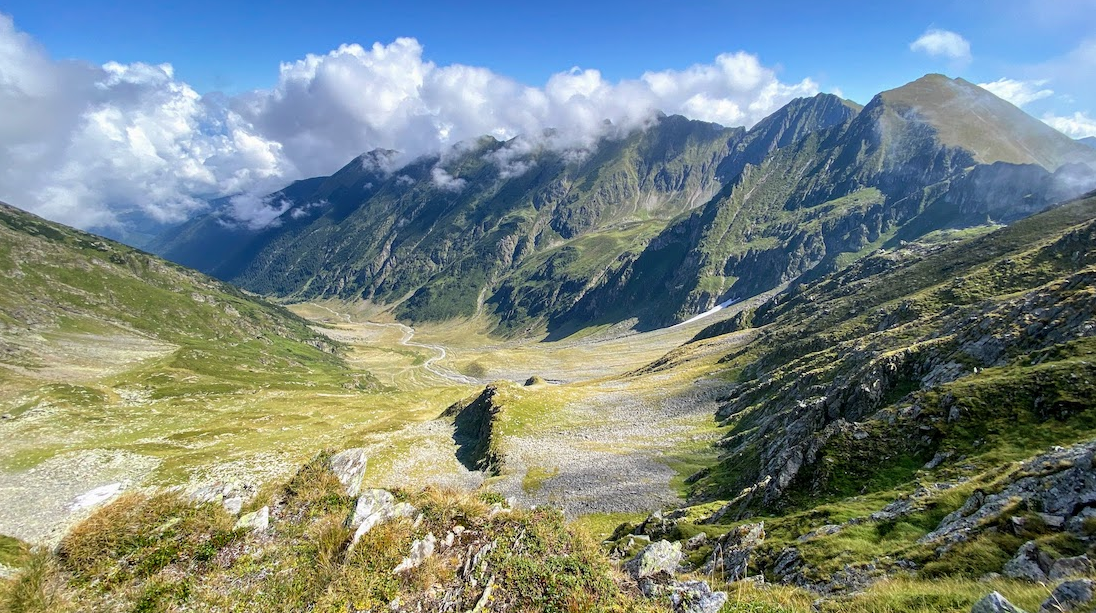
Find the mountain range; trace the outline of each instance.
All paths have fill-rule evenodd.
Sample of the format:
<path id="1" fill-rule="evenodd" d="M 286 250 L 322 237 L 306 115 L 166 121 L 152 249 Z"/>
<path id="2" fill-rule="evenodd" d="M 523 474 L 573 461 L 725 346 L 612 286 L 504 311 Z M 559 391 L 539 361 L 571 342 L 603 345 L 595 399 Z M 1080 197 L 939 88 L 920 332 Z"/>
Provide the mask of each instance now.
<path id="1" fill-rule="evenodd" d="M 641 330 L 672 324 L 722 303 L 778 288 L 806 273 L 818 275 L 838 268 L 875 249 L 893 246 L 939 229 L 1009 223 L 1092 187 L 1096 152 L 1037 121 L 1010 104 L 964 80 L 930 75 L 878 95 L 863 107 L 829 94 L 795 100 L 747 131 L 665 115 L 623 138 L 605 139 L 584 151 L 557 151 L 524 137 L 504 142 L 489 137 L 392 169 L 393 151 L 374 151 L 355 159 L 332 176 L 299 181 L 265 199 L 283 212 L 266 227 L 254 230 L 232 221 L 227 200 L 216 204 L 213 211 L 163 235 L 149 246 L 154 252 L 257 293 L 293 300 L 324 298 L 367 300 L 410 322 L 484 316 L 497 334 L 559 337 L 589 325 L 625 322 Z"/>

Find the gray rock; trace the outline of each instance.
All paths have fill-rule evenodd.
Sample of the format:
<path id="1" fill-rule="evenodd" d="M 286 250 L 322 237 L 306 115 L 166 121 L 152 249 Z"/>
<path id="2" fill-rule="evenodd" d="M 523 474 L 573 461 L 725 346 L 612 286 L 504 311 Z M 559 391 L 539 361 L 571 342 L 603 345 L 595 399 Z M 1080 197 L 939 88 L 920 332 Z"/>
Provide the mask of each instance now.
<path id="1" fill-rule="evenodd" d="M 1088 579 L 1078 579 L 1064 582 L 1056 588 L 1048 599 L 1043 602 L 1040 608 L 1040 613 L 1068 613 L 1074 611 L 1088 610 L 1087 605 L 1093 601 L 1095 583 Z"/>
<path id="2" fill-rule="evenodd" d="M 351 448 L 333 455 L 330 459 L 330 468 L 342 484 L 348 496 L 357 496 L 361 490 L 361 482 L 366 470 L 367 464 L 366 448 Z"/>
<path id="3" fill-rule="evenodd" d="M 782 550 L 774 563 L 772 572 L 780 583 L 791 584 L 801 579 L 802 575 L 801 571 L 805 563 L 797 548 L 793 547 L 789 547 Z"/>
<path id="4" fill-rule="evenodd" d="M 434 554 L 437 539 L 432 533 L 428 533 L 423 539 L 417 540 L 412 543 L 411 552 L 393 571 L 393 573 L 401 573 L 415 568 L 421 565 L 423 562 Z"/>
<path id="5" fill-rule="evenodd" d="M 253 497 L 257 488 L 253 485 L 236 482 L 225 483 L 221 482 L 204 484 L 185 491 L 184 495 L 192 502 L 196 504 L 221 504 L 229 514 L 238 515 L 246 502 Z"/>
<path id="6" fill-rule="evenodd" d="M 764 522 L 752 524 L 745 524 L 726 534 L 715 546 L 712 555 L 702 568 L 704 574 L 718 573 L 725 581 L 730 582 L 745 579 L 748 575 L 748 568 L 754 549 L 765 540 Z"/>
<path id="7" fill-rule="evenodd" d="M 1072 530 L 1081 526 L 1075 516 L 1096 505 L 1096 472 L 1093 468 L 1096 442 L 1086 442 L 1065 448 L 1057 447 L 1024 463 L 1010 476 L 1011 482 L 998 492 L 989 494 L 975 492 L 960 509 L 944 518 L 934 531 L 922 538 L 919 542 L 943 541 L 945 546 L 968 539 L 970 535 L 1008 515 L 1018 499 L 1025 501 L 1032 507 L 1041 509 L 1046 514 L 1043 518 L 1049 525 L 1067 527 Z"/>
<path id="8" fill-rule="evenodd" d="M 243 529 L 249 529 L 253 532 L 257 533 L 266 530 L 269 525 L 269 507 L 264 505 L 261 509 L 245 514 L 239 518 L 235 525 L 234 529 L 238 530 Z"/>
<path id="9" fill-rule="evenodd" d="M 948 451 L 941 451 L 936 453 L 930 461 L 923 466 L 923 470 L 932 470 L 940 466 L 952 456 L 954 452 Z"/>
<path id="10" fill-rule="evenodd" d="M 623 570 L 637 580 L 648 578 L 668 578 L 673 576 L 677 571 L 684 556 L 682 552 L 680 543 L 662 540 L 645 547 L 640 553 L 623 565 Z"/>
<path id="11" fill-rule="evenodd" d="M 1035 582 L 1047 582 L 1047 572 L 1050 566 L 1050 560 L 1037 546 L 1033 541 L 1029 541 L 1020 548 L 1014 558 L 1007 562 L 1001 573 L 1007 577 Z"/>
<path id="12" fill-rule="evenodd" d="M 706 581 L 688 581 L 680 583 L 676 582 L 672 585 L 670 598 L 675 613 L 718 613 L 727 601 L 727 594 L 723 592 L 713 592 Z"/>
<path id="13" fill-rule="evenodd" d="M 688 539 L 685 543 L 684 548 L 685 550 L 692 551 L 696 550 L 708 543 L 709 539 L 708 534 L 701 532 Z"/>
<path id="14" fill-rule="evenodd" d="M 1068 519 L 1066 529 L 1078 536 L 1088 536 L 1085 527 L 1085 520 L 1092 518 L 1096 518 L 1096 507 L 1085 507 L 1078 514 Z"/>
<path id="15" fill-rule="evenodd" d="M 1054 530 L 1060 530 L 1064 528 L 1066 523 L 1067 518 L 1060 515 L 1054 515 L 1043 513 L 1037 514 L 1047 527 Z"/>
<path id="16" fill-rule="evenodd" d="M 1023 610 L 1013 605 L 1003 596 L 995 590 L 973 605 L 970 613 L 1025 613 Z"/>
<path id="17" fill-rule="evenodd" d="M 231 496 L 233 497 L 225 498 L 222 502 L 225 511 L 232 515 L 238 515 L 241 511 L 245 500 L 240 496 Z"/>
<path id="18" fill-rule="evenodd" d="M 1075 577 L 1083 577 L 1093 573 L 1093 565 L 1090 559 L 1086 555 L 1081 556 L 1062 558 L 1054 562 L 1048 574 L 1049 579 L 1053 580 L 1057 580 Z"/>
<path id="19" fill-rule="evenodd" d="M 841 531 L 843 527 L 840 525 L 828 524 L 820 527 L 797 538 L 797 542 L 802 543 L 817 537 L 833 535 Z"/>
<path id="20" fill-rule="evenodd" d="M 351 520 L 351 528 L 355 528 L 355 532 L 351 541 L 350 548 L 354 547 L 360 539 L 364 535 L 381 523 L 400 517 L 410 517 L 418 511 L 414 506 L 404 502 L 396 502 L 394 496 L 388 491 L 381 489 L 368 489 L 358 499 Z"/>

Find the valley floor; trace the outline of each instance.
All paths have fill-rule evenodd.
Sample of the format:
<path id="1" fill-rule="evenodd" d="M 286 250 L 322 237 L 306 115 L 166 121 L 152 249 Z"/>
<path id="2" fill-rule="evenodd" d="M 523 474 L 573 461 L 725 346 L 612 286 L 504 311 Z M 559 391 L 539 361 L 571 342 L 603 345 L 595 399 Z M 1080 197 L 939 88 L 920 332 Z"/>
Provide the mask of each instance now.
<path id="1" fill-rule="evenodd" d="M 697 355 L 681 368 L 641 377 L 627 374 L 663 356 L 711 322 L 613 338 L 612 332 L 554 343 L 502 342 L 478 333 L 469 322 L 415 330 L 398 323 L 369 321 L 361 311 L 334 303 L 293 305 L 292 310 L 316 323 L 314 328 L 343 345 L 356 387 L 258 380 L 252 384 L 202 379 L 168 366 L 172 347 L 135 351 L 139 337 L 113 340 L 103 337 L 42 338 L 39 350 L 57 365 L 74 364 L 65 374 L 7 365 L 0 372 L 0 437 L 7 442 L 0 451 L 0 499 L 0 532 L 29 542 L 52 543 L 91 510 L 83 496 L 93 490 L 108 496 L 144 487 L 181 485 L 192 490 L 217 483 L 250 496 L 272 479 L 283 477 L 321 449 L 366 448 L 369 459 L 368 483 L 380 487 L 443 485 L 472 488 L 484 485 L 526 506 L 552 504 L 573 517 L 590 514 L 639 515 L 680 502 L 683 479 L 713 454 L 711 444 L 721 434 L 713 419 L 719 383 L 707 378 L 718 355 Z M 504 409 L 495 433 L 505 462 L 498 476 L 488 476 L 459 462 L 452 419 L 440 417 L 448 405 L 478 393 L 489 383 L 497 384 Z"/>

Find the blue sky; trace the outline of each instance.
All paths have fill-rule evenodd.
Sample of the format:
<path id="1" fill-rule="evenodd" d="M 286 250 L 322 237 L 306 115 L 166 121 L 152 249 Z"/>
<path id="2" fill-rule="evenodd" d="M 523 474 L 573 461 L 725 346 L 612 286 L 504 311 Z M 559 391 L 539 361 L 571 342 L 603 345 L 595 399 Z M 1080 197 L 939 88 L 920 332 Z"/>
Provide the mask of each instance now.
<path id="1" fill-rule="evenodd" d="M 375 148 L 399 149 L 403 161 L 486 133 L 504 139 L 556 130 L 552 146 L 582 149 L 610 131 L 641 128 L 658 110 L 729 125 L 751 125 L 795 97 L 833 91 L 865 104 L 875 94 L 935 71 L 962 77 L 986 87 L 1074 138 L 1096 133 L 1096 0 L 1039 0 L 876 2 L 771 0 L 758 2 L 703 1 L 686 3 L 560 0 L 551 3 L 491 2 L 293 2 L 50 0 L 8 0 L 0 9 L 0 198 L 54 219 L 89 229 L 119 226 L 135 216 L 170 224 L 206 208 L 208 197 L 239 195 L 240 218 L 261 220 L 277 208 L 260 197 L 298 178 L 330 173 L 360 153 Z"/>
<path id="2" fill-rule="evenodd" d="M 1037 65 L 1065 55 L 1086 40 L 1096 38 L 1096 3 L 1076 0 L 1030 1 L 1025 0 L 892 2 L 773 0 L 758 2 L 705 1 L 686 3 L 560 0 L 549 3 L 497 2 L 334 2 L 329 0 L 250 2 L 203 0 L 175 3 L 86 0 L 8 0 L 2 10 L 13 16 L 18 27 L 36 38 L 56 58 L 174 64 L 178 76 L 201 92 L 223 90 L 231 93 L 273 85 L 280 62 L 329 51 L 344 43 L 387 43 L 401 36 L 417 38 L 425 48 L 426 58 L 440 64 L 459 63 L 486 67 L 530 85 L 541 85 L 552 74 L 575 66 L 600 69 L 607 79 L 635 78 L 645 72 L 710 62 L 718 53 L 743 50 L 758 55 L 765 64 L 778 66 L 784 79 L 811 77 L 864 103 L 877 91 L 905 83 L 927 72 L 939 71 L 977 81 L 1024 77 Z M 957 32 L 971 42 L 973 59 L 965 64 L 911 52 L 908 44 L 931 27 Z"/>

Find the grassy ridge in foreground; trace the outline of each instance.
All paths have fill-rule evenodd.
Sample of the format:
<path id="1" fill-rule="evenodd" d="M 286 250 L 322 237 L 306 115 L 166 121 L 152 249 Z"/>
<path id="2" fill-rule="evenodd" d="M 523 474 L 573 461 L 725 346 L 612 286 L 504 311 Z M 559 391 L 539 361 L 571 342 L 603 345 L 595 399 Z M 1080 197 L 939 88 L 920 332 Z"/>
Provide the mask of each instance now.
<path id="1" fill-rule="evenodd" d="M 432 489 L 420 492 L 396 492 L 397 498 L 413 505 L 421 515 L 387 521 L 371 529 L 352 548 L 349 524 L 355 503 L 328 467 L 327 454 L 321 454 L 285 483 L 251 505 L 270 504 L 271 527 L 260 532 L 233 528 L 234 519 L 218 505 L 193 505 L 176 494 L 126 495 L 99 511 L 65 537 L 56 554 L 40 553 L 16 580 L 0 586 L 3 602 L 11 612 L 128 610 L 137 611 L 197 610 L 286 611 L 438 610 L 447 602 L 450 610 L 515 611 L 657 611 L 665 609 L 644 602 L 620 578 L 589 538 L 567 527 L 557 509 L 498 511 L 497 496 Z M 439 538 L 436 553 L 408 572 L 393 573 L 416 541 L 430 534 Z M 443 545 L 458 525 L 454 545 Z"/>

